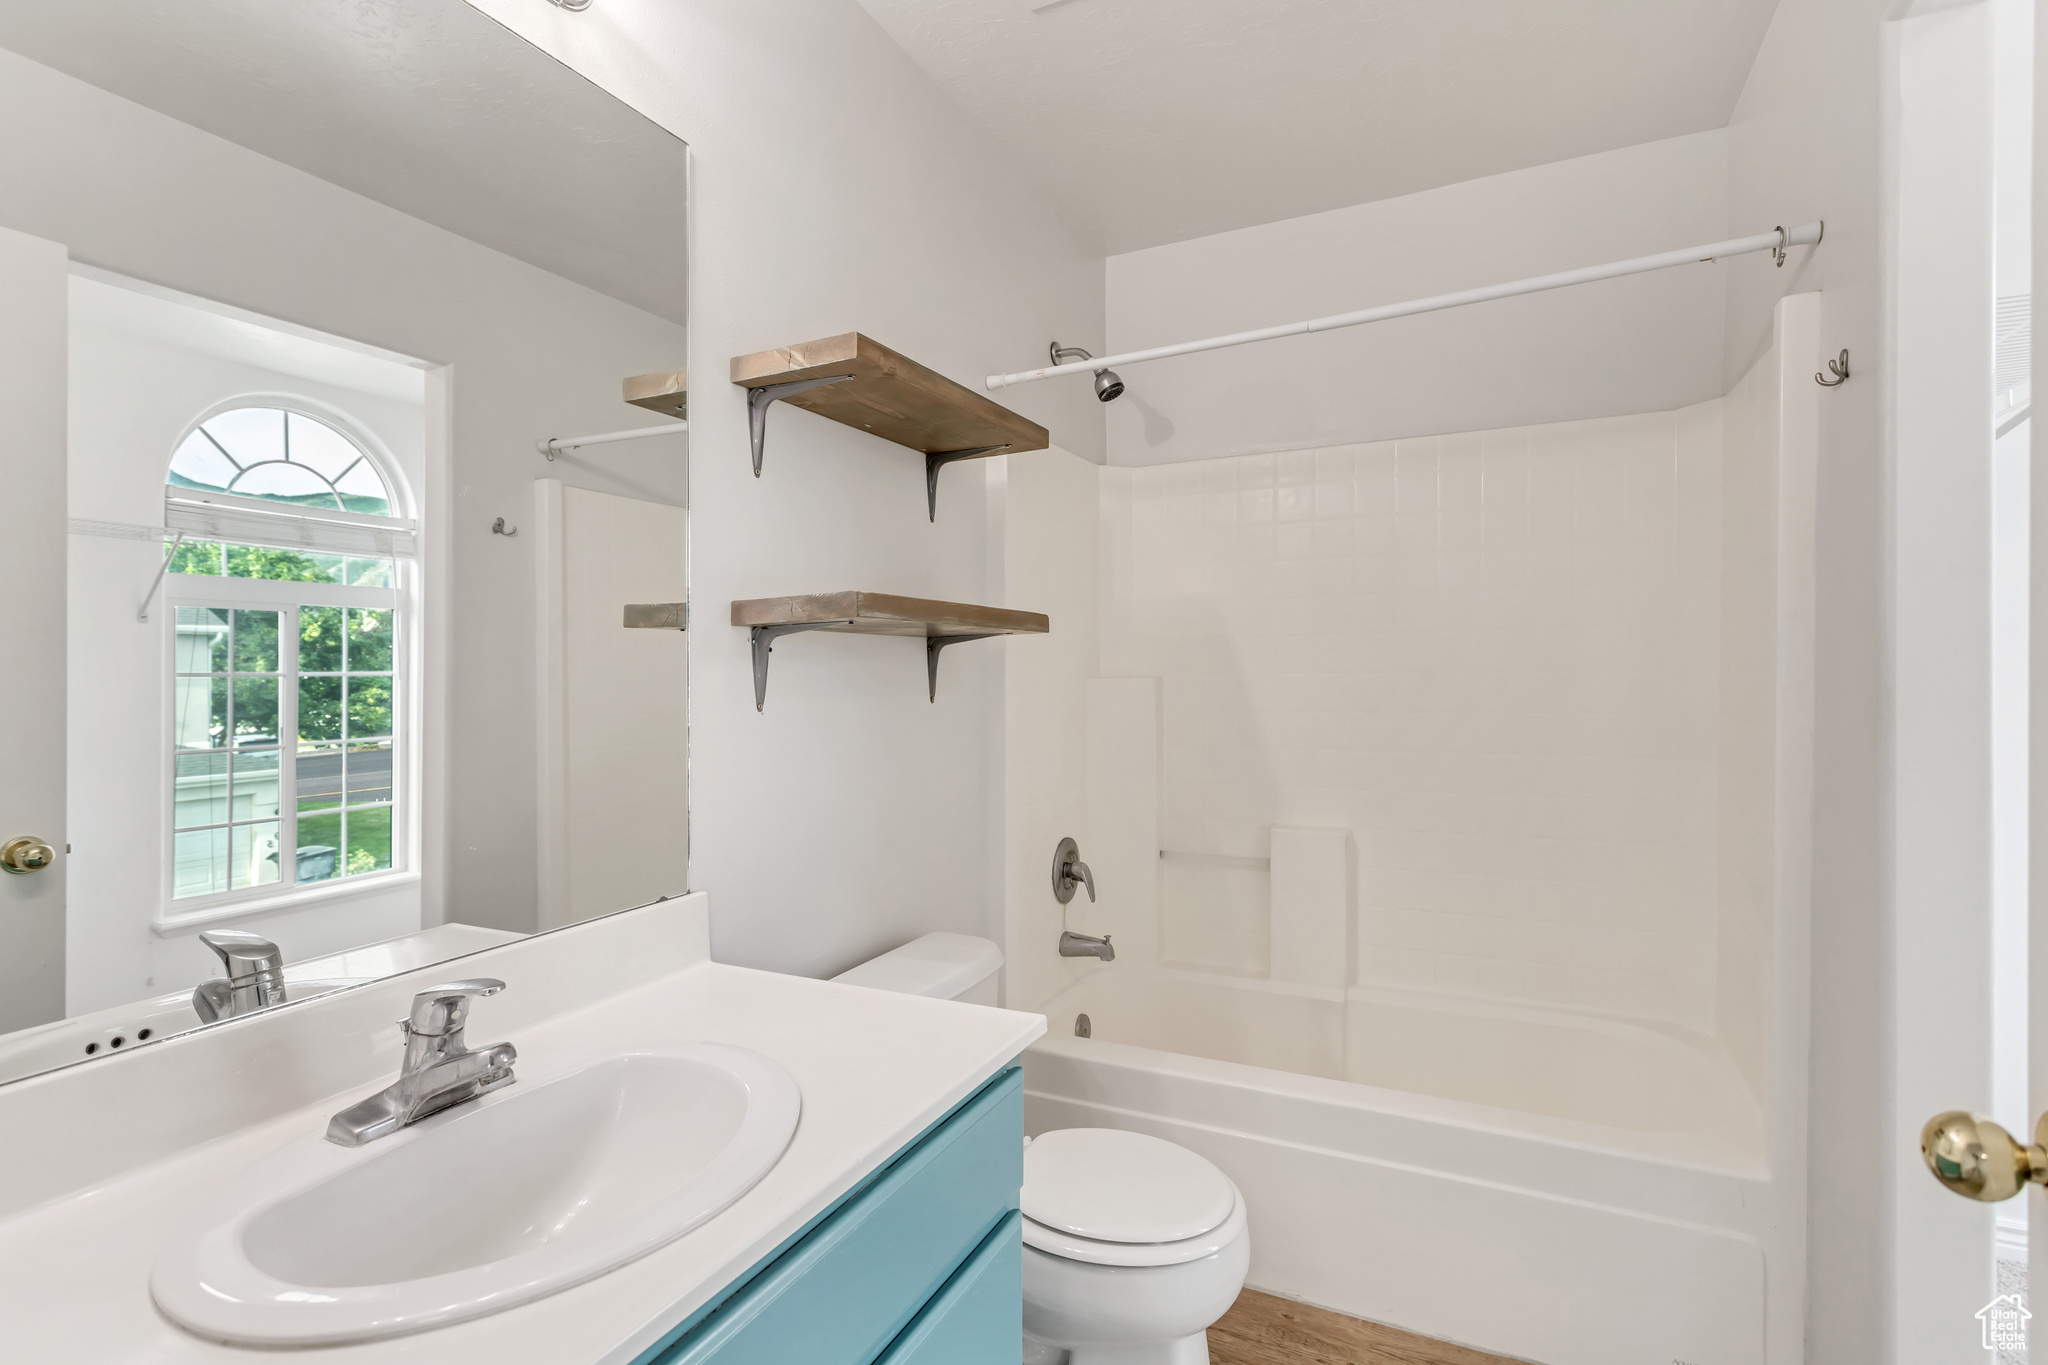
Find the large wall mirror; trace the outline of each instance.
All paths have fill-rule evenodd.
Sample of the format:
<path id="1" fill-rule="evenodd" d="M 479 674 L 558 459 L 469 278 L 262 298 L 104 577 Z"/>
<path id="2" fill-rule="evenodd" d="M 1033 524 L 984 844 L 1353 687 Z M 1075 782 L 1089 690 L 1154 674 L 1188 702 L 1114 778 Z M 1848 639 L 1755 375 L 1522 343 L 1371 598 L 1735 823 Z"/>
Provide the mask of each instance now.
<path id="1" fill-rule="evenodd" d="M 198 8 L 135 0 L 59 5 L 0 0 L 0 117 L 22 132 L 0 156 L 0 397 L 14 432 L 0 450 L 9 507 L 0 567 L 17 622 L 0 636 L 0 711 L 15 734 L 0 780 L 0 1083 L 94 1060 L 687 890 L 687 636 L 657 610 L 629 630 L 625 607 L 683 603 L 687 596 L 686 147 L 662 129 L 459 0 L 219 0 Z M 582 445 L 564 438 L 644 428 L 654 436 Z"/>

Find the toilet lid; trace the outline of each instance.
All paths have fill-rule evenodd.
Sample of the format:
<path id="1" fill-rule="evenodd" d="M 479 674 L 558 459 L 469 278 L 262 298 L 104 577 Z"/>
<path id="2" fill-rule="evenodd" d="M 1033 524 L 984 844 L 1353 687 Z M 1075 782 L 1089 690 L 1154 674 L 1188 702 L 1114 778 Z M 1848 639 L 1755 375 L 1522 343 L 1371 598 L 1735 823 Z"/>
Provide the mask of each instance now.
<path id="1" fill-rule="evenodd" d="M 1117 1243 L 1162 1243 L 1191 1239 L 1218 1227 L 1231 1215 L 1237 1201 L 1232 1185 L 1214 1165 L 1191 1151 L 1157 1138 L 1121 1130 L 1081 1128 L 1050 1131 L 1033 1140 L 1025 1151 L 1021 1209 L 1027 1219 L 1080 1238 Z"/>

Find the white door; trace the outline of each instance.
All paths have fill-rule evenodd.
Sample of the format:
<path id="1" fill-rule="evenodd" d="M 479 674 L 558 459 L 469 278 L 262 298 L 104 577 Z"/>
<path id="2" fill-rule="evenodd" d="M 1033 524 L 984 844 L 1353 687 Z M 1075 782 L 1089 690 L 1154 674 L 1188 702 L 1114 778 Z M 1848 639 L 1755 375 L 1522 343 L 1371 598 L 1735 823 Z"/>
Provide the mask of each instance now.
<path id="1" fill-rule="evenodd" d="M 65 956 L 66 514 L 66 350 L 68 289 L 66 248 L 58 244 L 0 228 L 0 649 L 0 865 L 8 869 L 0 878 L 0 1033 L 60 1018 L 64 1015 Z"/>
<path id="2" fill-rule="evenodd" d="M 622 614 L 629 604 L 681 604 L 687 591 L 687 511 L 682 507 L 566 486 L 554 479 L 536 481 L 542 803 L 540 842 L 541 928 L 550 928 L 642 904 L 687 890 L 687 638 L 680 628 L 626 628 Z"/>

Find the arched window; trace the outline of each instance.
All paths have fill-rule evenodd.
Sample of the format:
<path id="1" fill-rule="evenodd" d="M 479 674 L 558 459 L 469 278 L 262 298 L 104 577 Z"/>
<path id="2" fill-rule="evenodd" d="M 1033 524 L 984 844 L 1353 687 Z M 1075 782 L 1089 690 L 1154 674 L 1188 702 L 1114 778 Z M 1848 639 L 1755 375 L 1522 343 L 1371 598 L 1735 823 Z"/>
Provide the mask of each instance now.
<path id="1" fill-rule="evenodd" d="M 337 428 L 300 413 L 275 408 L 247 407 L 223 412 L 202 423 L 180 445 L 171 461 L 166 483 L 173 488 L 219 492 L 297 506 L 381 516 L 393 515 L 393 503 L 385 481 L 368 454 Z"/>
<path id="2" fill-rule="evenodd" d="M 185 535 L 172 553 L 165 593 L 171 625 L 171 853 L 165 921 L 176 923 L 234 913 L 331 882 L 406 872 L 410 864 L 407 759 L 411 678 L 407 615 L 414 524 L 398 515 L 404 504 L 376 459 L 337 424 L 275 406 L 244 406 L 207 417 L 173 451 L 166 476 L 166 521 Z"/>

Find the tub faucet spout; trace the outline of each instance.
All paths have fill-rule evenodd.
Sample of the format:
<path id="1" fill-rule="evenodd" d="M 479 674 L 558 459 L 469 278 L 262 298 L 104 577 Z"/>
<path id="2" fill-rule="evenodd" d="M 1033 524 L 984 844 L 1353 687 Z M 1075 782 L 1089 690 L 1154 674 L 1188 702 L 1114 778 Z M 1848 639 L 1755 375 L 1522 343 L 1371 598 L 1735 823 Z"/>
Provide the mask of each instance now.
<path id="1" fill-rule="evenodd" d="M 1063 957 L 1095 957 L 1106 963 L 1115 961 L 1115 953 L 1109 934 L 1098 937 L 1063 931 L 1058 944 L 1059 955 Z"/>

